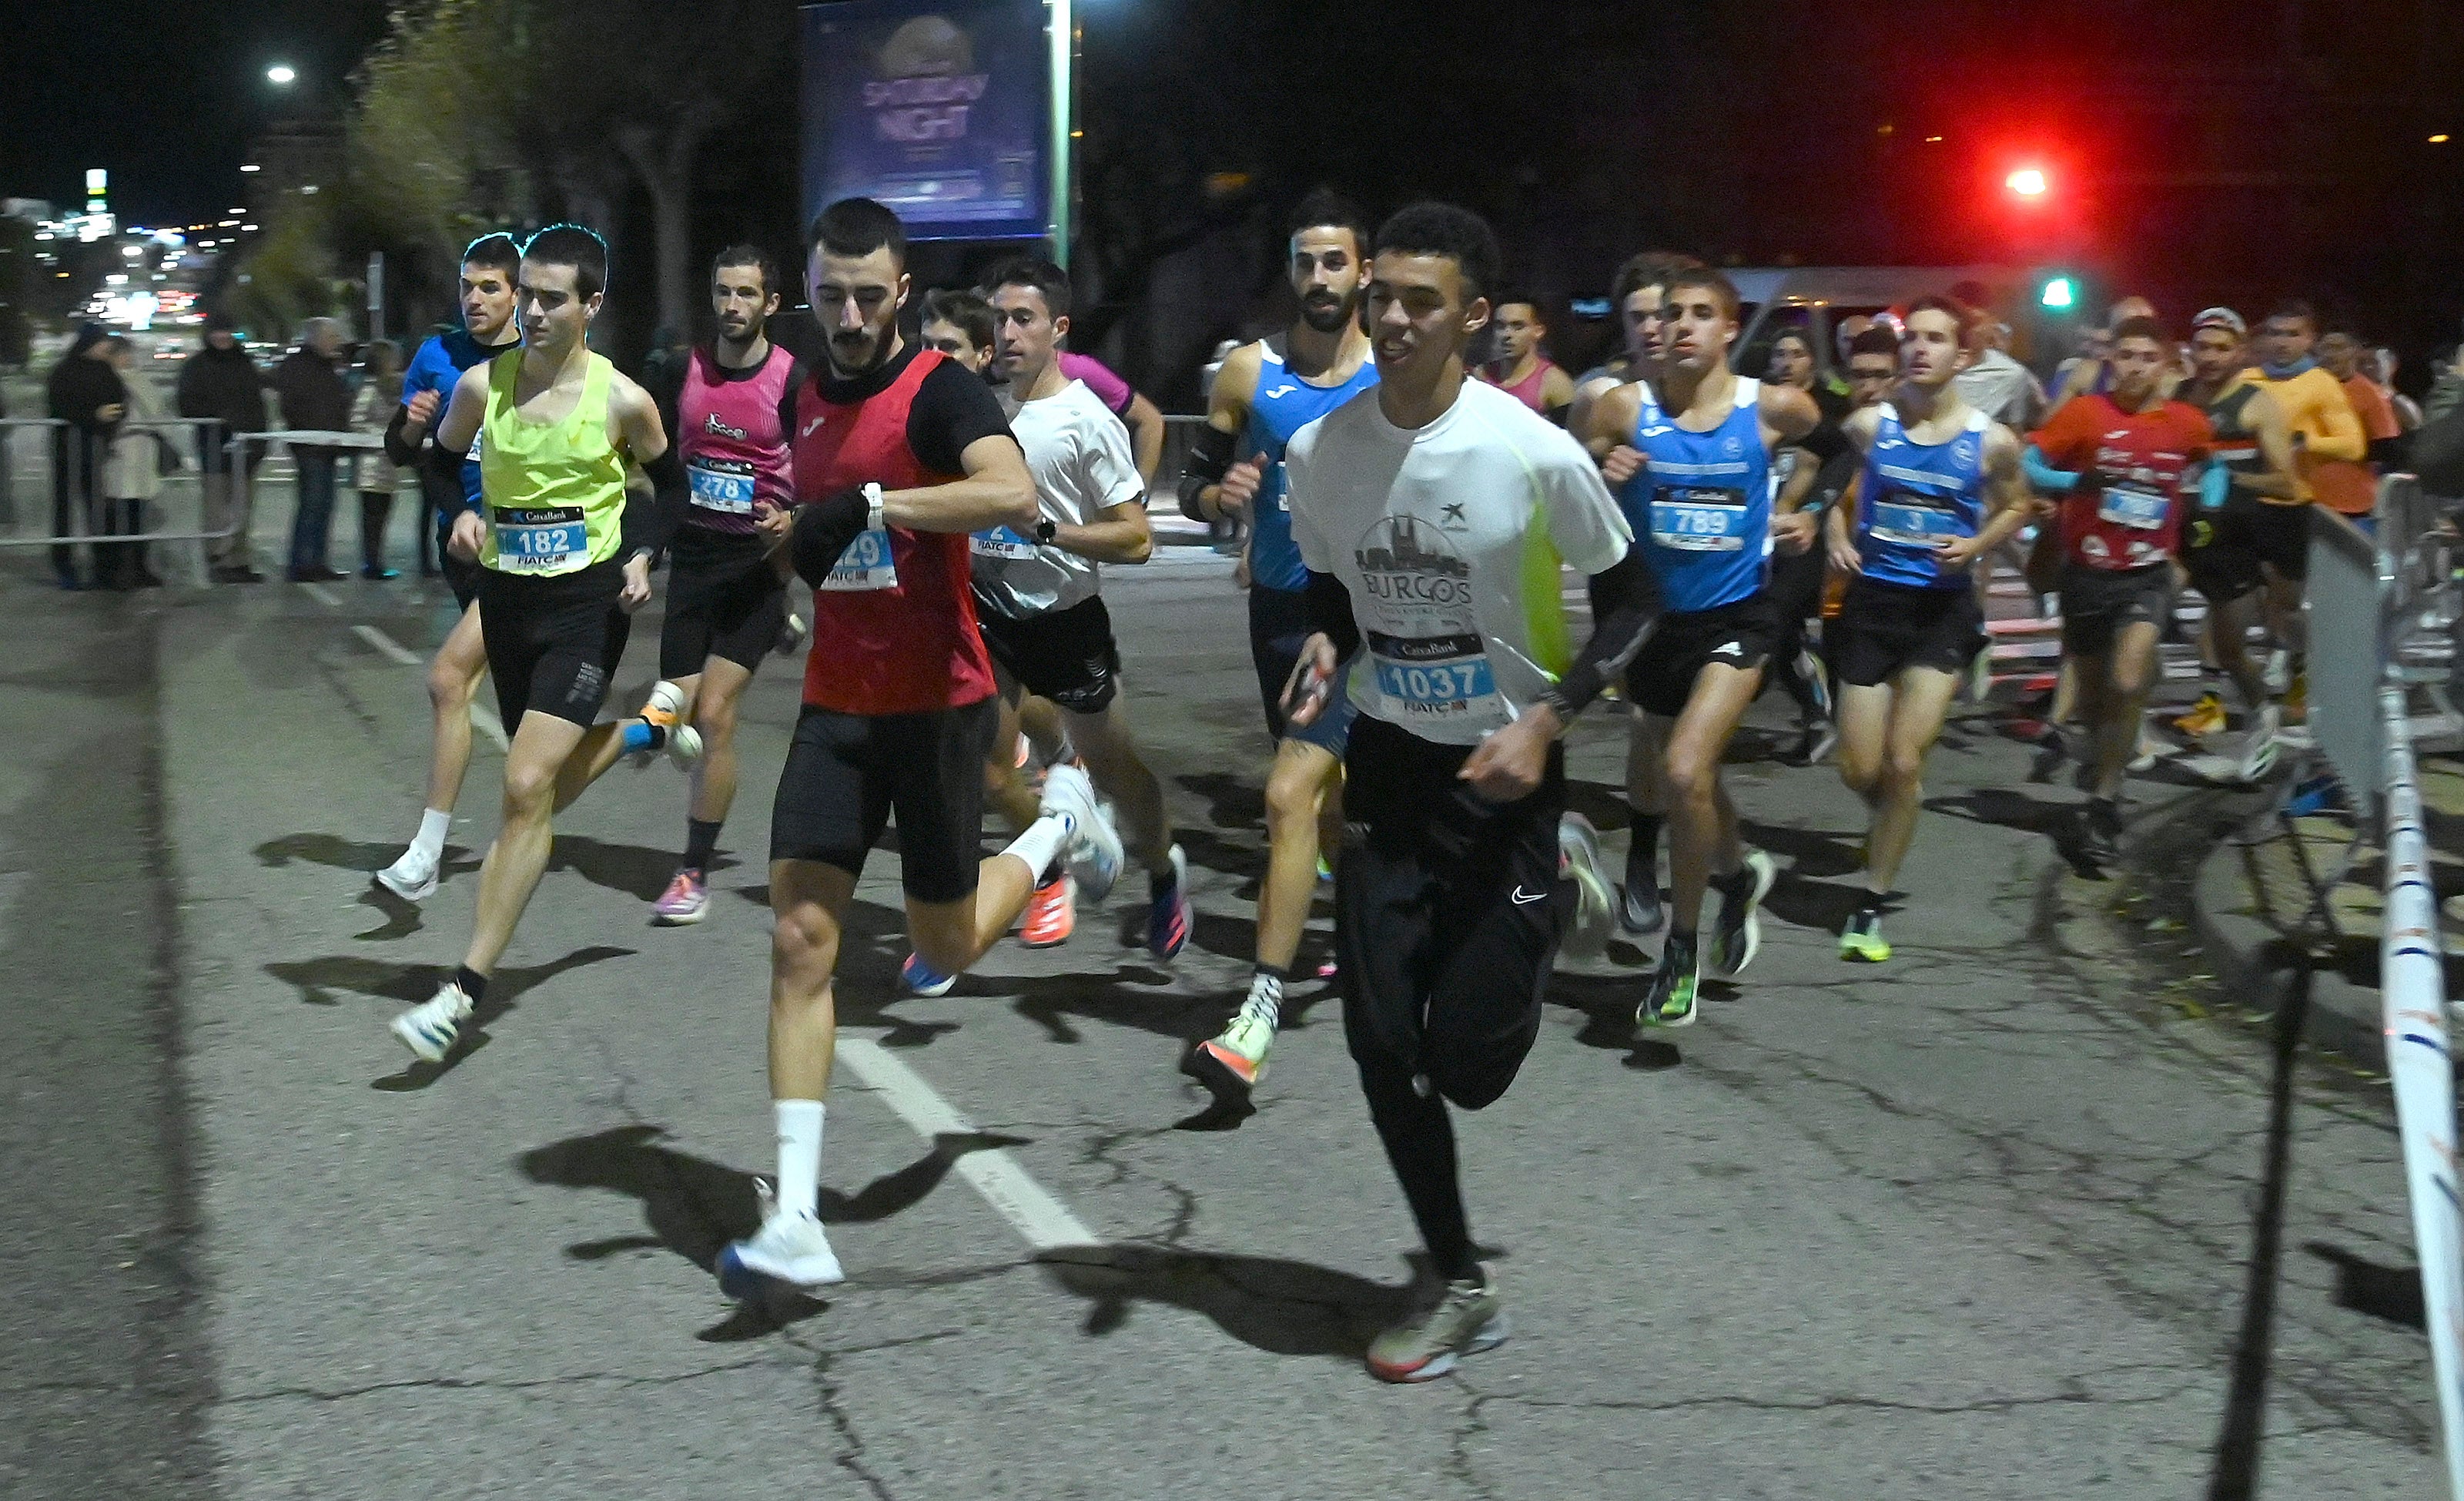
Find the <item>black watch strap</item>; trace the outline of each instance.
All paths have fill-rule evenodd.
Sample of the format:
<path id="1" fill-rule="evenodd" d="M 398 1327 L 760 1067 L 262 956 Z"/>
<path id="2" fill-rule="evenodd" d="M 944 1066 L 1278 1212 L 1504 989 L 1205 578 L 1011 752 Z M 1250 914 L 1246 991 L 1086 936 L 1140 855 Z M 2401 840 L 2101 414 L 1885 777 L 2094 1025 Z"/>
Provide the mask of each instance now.
<path id="1" fill-rule="evenodd" d="M 1052 544 L 1057 535 L 1057 527 L 1055 522 L 1046 517 L 1039 520 L 1034 530 L 1034 537 L 1038 543 L 1047 545 Z"/>

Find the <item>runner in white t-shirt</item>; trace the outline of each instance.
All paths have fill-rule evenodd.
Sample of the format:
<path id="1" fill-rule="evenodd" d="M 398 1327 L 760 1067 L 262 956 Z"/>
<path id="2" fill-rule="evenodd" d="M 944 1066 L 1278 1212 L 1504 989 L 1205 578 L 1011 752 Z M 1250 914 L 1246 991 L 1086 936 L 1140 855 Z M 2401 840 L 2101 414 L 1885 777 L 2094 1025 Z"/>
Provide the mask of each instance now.
<path id="1" fill-rule="evenodd" d="M 1580 444 L 1503 391 L 1464 381 L 1463 348 L 1487 320 L 1499 255 L 1491 231 L 1475 215 L 1452 206 L 1423 203 L 1397 213 L 1376 233 L 1365 312 L 1380 383 L 1299 431 L 1286 452 L 1295 537 L 1307 568 L 1312 635 L 1287 694 L 1292 723 L 1308 725 L 1330 704 L 1336 664 L 1359 650 L 1344 689 L 1359 711 L 1346 749 L 1346 817 L 1353 835 L 1337 869 L 1336 948 L 1346 1032 L 1374 1121 L 1444 1289 L 1435 1306 L 1376 1338 L 1367 1354 L 1371 1372 L 1388 1380 L 1427 1380 L 1505 1337 L 1498 1295 L 1472 1254 L 1445 1101 L 1476 1111 L 1505 1093 L 1537 1034 L 1542 995 L 1571 904 L 1593 933 L 1606 928 L 1609 899 L 1585 826 L 1566 815 L 1562 730 L 1639 649 L 1656 621 L 1658 585 L 1633 550 L 1630 528 Z M 1571 651 L 1561 606 L 1560 563 L 1594 576 L 1596 629 L 1579 654 Z"/>
<path id="2" fill-rule="evenodd" d="M 1032 537 L 1006 527 L 977 534 L 971 545 L 979 627 L 1001 674 L 1004 713 L 987 770 L 995 803 L 1032 821 L 1037 803 L 1012 755 L 1021 692 L 1047 699 L 1060 709 L 1067 737 L 1096 786 L 1118 811 L 1128 846 L 1150 872 L 1149 948 L 1157 960 L 1171 960 L 1185 945 L 1190 930 L 1185 854 L 1175 842 L 1159 782 L 1140 758 L 1117 702 L 1119 653 L 1099 587 L 1101 563 L 1144 563 L 1153 546 L 1142 478 L 1124 425 L 1085 384 L 1063 375 L 1056 357 L 1068 327 L 1069 283 L 1064 271 L 1048 262 L 1021 258 L 999 267 L 985 287 L 997 319 L 997 365 L 1007 381 L 1001 401 L 1036 480 L 1042 516 Z M 1022 938 L 1033 947 L 1065 940 L 1073 926 L 1069 876 L 1057 872 L 1038 890 L 1023 917 Z"/>

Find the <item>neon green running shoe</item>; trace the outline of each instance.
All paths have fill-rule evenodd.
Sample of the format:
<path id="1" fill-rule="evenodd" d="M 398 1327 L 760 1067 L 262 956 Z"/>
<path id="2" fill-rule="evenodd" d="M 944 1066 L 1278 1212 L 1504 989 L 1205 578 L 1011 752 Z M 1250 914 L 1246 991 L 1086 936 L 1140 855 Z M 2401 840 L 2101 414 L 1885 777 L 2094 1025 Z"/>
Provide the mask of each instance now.
<path id="1" fill-rule="evenodd" d="M 1650 987 L 1636 1013 L 1636 1025 L 1645 1028 L 1685 1026 L 1695 1022 L 1697 995 L 1700 982 L 1700 960 L 1695 939 L 1681 940 L 1672 934 L 1664 948 L 1661 963 L 1652 978 Z"/>
<path id="2" fill-rule="evenodd" d="M 1870 962 L 1880 962 L 1889 960 L 1892 951 L 1881 929 L 1880 913 L 1860 910 L 1849 918 L 1838 938 L 1839 953 L 1843 959 Z"/>

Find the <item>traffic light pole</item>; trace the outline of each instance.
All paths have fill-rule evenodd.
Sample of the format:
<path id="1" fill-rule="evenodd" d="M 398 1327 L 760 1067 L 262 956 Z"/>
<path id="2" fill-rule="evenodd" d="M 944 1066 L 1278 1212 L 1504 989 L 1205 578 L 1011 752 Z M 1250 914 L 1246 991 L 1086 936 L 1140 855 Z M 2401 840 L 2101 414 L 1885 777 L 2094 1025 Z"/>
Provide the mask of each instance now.
<path id="1" fill-rule="evenodd" d="M 1066 270 L 1070 262 L 1072 206 L 1071 164 L 1074 116 L 1074 24 L 1072 0 L 1046 0 L 1048 11 L 1049 66 L 1049 195 L 1047 229 L 1055 262 Z"/>

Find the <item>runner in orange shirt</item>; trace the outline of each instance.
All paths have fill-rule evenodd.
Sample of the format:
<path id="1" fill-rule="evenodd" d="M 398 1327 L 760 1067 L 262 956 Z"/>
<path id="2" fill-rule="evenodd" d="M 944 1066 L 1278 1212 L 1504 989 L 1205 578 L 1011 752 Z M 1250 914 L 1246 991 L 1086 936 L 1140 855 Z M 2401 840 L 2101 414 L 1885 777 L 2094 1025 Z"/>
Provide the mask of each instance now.
<path id="1" fill-rule="evenodd" d="M 2286 673 L 2269 686 L 2283 688 L 2306 651 L 2306 625 L 2301 612 L 2309 524 L 2303 508 L 2315 498 L 2315 481 L 2321 466 L 2335 461 L 2358 461 L 2365 456 L 2365 442 L 2350 403 L 2336 377 L 2319 366 L 2314 356 L 2319 321 L 2310 303 L 2294 298 L 2280 303 L 2266 319 L 2255 344 L 2260 363 L 2247 379 L 2270 396 L 2285 419 L 2296 446 L 2295 494 L 2290 499 L 2262 495 L 2248 519 L 2254 541 L 2269 574 L 2267 624 L 2287 656 Z M 2299 690 L 2287 694 L 2288 718 L 2296 718 L 2304 696 Z"/>

